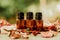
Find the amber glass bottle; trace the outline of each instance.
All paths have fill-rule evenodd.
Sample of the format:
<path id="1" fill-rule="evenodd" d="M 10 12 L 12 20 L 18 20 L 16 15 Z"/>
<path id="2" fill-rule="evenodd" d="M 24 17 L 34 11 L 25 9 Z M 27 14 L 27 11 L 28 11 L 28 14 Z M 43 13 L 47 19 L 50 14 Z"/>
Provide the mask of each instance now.
<path id="1" fill-rule="evenodd" d="M 24 14 L 23 12 L 19 12 L 18 14 L 17 25 L 17 29 L 24 29 L 25 27 L 25 25 Z"/>
<path id="2" fill-rule="evenodd" d="M 26 28 L 30 28 L 28 29 L 32 30 L 34 25 L 33 14 L 32 12 L 27 12 L 26 19 Z"/>
<path id="3" fill-rule="evenodd" d="M 43 27 L 43 25 L 42 14 L 41 12 L 36 12 L 35 18 L 36 20 L 35 19 L 36 24 L 36 28 L 38 29 L 35 30 L 41 31 Z"/>

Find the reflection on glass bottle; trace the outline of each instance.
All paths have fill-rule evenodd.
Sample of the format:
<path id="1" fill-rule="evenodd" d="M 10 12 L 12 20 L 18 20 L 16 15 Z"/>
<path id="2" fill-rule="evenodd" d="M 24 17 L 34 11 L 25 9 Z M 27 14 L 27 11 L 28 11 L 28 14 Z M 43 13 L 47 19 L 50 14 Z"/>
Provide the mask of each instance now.
<path id="1" fill-rule="evenodd" d="M 17 24 L 17 29 L 24 29 L 25 27 L 25 25 L 24 14 L 25 13 L 22 12 L 18 13 L 18 17 Z"/>
<path id="2" fill-rule="evenodd" d="M 42 14 L 41 12 L 36 12 L 35 20 L 36 18 L 35 23 L 36 21 L 36 27 L 38 31 L 41 31 L 43 27 L 43 25 Z"/>
<path id="3" fill-rule="evenodd" d="M 27 14 L 26 19 L 27 17 L 26 22 L 26 27 L 30 29 L 31 30 L 32 30 L 34 25 L 33 14 L 32 12 L 27 12 Z"/>

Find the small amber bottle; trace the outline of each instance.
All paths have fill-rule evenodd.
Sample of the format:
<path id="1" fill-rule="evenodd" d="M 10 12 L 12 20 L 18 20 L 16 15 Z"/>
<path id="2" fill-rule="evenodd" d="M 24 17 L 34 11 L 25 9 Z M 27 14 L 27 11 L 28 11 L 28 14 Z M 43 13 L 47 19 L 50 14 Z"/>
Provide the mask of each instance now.
<path id="1" fill-rule="evenodd" d="M 24 29 L 25 27 L 25 25 L 24 14 L 23 12 L 19 12 L 18 15 L 17 25 L 17 29 Z"/>
<path id="2" fill-rule="evenodd" d="M 38 29 L 35 30 L 41 31 L 43 27 L 43 25 L 42 14 L 41 12 L 36 12 L 35 18 L 36 20 L 35 19 L 36 24 L 36 28 Z"/>
<path id="3" fill-rule="evenodd" d="M 27 12 L 26 21 L 26 28 L 29 28 L 31 31 L 33 29 L 34 23 L 33 16 L 33 12 Z"/>

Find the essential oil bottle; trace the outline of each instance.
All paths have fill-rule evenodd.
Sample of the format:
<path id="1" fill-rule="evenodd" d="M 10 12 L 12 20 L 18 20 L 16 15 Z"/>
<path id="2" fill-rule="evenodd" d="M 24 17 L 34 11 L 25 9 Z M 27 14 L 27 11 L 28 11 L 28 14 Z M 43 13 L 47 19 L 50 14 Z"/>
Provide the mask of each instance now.
<path id="1" fill-rule="evenodd" d="M 41 31 L 43 27 L 43 25 L 42 14 L 41 12 L 36 12 L 35 19 L 36 27 L 37 29 L 35 30 Z"/>
<path id="2" fill-rule="evenodd" d="M 19 12 L 18 14 L 17 25 L 17 29 L 24 29 L 25 27 L 25 25 L 24 14 L 23 12 Z"/>
<path id="3" fill-rule="evenodd" d="M 29 28 L 29 30 L 33 30 L 34 23 L 33 16 L 33 12 L 27 12 L 26 19 L 26 28 Z"/>

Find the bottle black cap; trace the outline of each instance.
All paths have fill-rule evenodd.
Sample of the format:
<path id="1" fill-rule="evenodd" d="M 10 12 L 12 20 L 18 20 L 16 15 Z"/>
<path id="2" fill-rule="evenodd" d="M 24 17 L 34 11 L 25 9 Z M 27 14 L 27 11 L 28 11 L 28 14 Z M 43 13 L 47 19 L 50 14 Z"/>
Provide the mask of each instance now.
<path id="1" fill-rule="evenodd" d="M 18 15 L 18 19 L 24 19 L 24 13 L 23 12 L 19 12 Z"/>
<path id="2" fill-rule="evenodd" d="M 41 20 L 42 18 L 42 13 L 40 12 L 36 12 L 36 16 L 35 19 L 37 20 Z"/>
<path id="3" fill-rule="evenodd" d="M 33 19 L 33 12 L 27 12 L 27 19 Z"/>

